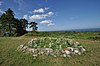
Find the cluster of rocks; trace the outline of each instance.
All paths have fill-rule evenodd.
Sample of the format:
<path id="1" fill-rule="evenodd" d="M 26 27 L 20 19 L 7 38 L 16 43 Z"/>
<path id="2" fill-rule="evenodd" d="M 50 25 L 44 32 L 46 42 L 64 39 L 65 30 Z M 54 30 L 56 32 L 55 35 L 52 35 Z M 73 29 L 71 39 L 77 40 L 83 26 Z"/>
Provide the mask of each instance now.
<path id="1" fill-rule="evenodd" d="M 49 44 L 49 47 L 44 46 L 44 47 L 39 46 L 38 43 L 40 43 L 36 40 L 38 39 L 33 39 L 27 43 L 29 44 L 27 45 L 21 45 L 18 47 L 18 51 L 19 49 L 20 51 L 32 54 L 35 58 L 36 57 L 40 55 L 50 55 L 54 57 L 60 56 L 61 57 L 71 57 L 73 55 L 80 55 L 87 50 L 85 50 L 85 49 L 82 45 L 81 46 L 79 42 L 77 42 L 73 43 L 73 41 L 71 40 L 67 40 L 68 43 L 71 44 L 70 46 L 68 46 L 64 48 L 62 48 L 62 44 L 59 44 L 59 48 L 53 49 L 52 47 L 52 43 Z M 72 43 L 74 44 L 72 45 L 71 43 Z"/>

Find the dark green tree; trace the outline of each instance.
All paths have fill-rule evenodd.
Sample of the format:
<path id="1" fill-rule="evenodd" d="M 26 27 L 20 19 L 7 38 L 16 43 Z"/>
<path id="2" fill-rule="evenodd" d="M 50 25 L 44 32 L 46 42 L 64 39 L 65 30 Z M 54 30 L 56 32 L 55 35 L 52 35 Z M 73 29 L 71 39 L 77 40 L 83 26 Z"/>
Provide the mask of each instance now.
<path id="1" fill-rule="evenodd" d="M 27 27 L 28 29 L 28 21 L 25 19 L 20 19 L 21 25 L 22 23 L 23 30 L 27 31 L 26 30 Z"/>
<path id="2" fill-rule="evenodd" d="M 29 27 L 33 29 L 32 30 L 33 33 L 36 32 L 36 31 L 38 27 L 37 28 L 37 23 L 36 22 L 32 22 L 28 25 L 32 25 Z"/>
<path id="3" fill-rule="evenodd" d="M 6 11 L 4 11 L 6 12 L 2 14 L 0 18 L 1 23 L 4 30 L 4 33 L 9 33 L 9 36 L 11 36 L 13 32 L 13 31 L 12 27 L 15 25 L 13 23 L 15 18 L 14 17 L 14 13 L 10 8 Z"/>
<path id="4" fill-rule="evenodd" d="M 15 19 L 15 23 L 16 31 L 17 36 L 20 36 L 25 34 L 26 33 L 27 33 L 26 29 L 28 26 L 28 21 L 26 19 L 22 19 L 18 20 L 20 19 Z"/>
<path id="5" fill-rule="evenodd" d="M 26 27 L 27 29 L 29 24 L 30 26 L 31 29 L 32 27 L 32 31 L 35 32 L 36 32 L 36 31 L 38 27 L 37 28 L 37 23 L 36 22 L 32 22 L 28 24 L 28 21 L 25 19 L 18 19 L 13 16 L 15 15 L 13 11 L 9 8 L 6 12 L 5 10 L 5 14 L 4 12 L 0 17 L 0 33 L 5 34 L 3 35 L 16 36 L 20 36 L 25 34 L 26 32 L 27 34 Z"/>

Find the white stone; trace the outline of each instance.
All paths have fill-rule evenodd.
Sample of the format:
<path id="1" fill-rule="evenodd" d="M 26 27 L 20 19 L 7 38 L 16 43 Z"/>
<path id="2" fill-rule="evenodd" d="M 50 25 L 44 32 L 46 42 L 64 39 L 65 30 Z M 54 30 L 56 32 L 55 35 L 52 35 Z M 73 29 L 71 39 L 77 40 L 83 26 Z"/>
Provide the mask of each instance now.
<path id="1" fill-rule="evenodd" d="M 74 51 L 77 55 L 79 52 L 79 50 L 74 50 Z"/>
<path id="2" fill-rule="evenodd" d="M 63 57 L 66 57 L 68 55 L 64 54 L 63 53 Z"/>
<path id="3" fill-rule="evenodd" d="M 70 53 L 70 51 L 69 50 L 65 50 L 65 52 L 68 56 Z"/>

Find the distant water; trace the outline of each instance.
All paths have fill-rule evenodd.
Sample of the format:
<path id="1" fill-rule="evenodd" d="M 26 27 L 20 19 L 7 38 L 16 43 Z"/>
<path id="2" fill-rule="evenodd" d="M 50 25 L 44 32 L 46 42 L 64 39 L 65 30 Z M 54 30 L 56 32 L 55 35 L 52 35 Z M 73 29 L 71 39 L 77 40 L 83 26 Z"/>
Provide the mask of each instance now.
<path id="1" fill-rule="evenodd" d="M 89 28 L 85 29 L 74 29 L 76 30 L 72 29 L 74 30 L 68 30 L 71 31 L 79 31 L 77 32 L 82 31 L 100 31 L 100 28 Z"/>
<path id="2" fill-rule="evenodd" d="M 100 28 L 88 28 L 86 29 L 78 29 L 66 30 L 61 30 L 49 31 L 38 31 L 41 32 L 60 32 L 73 31 L 79 32 L 92 31 L 100 31 Z"/>

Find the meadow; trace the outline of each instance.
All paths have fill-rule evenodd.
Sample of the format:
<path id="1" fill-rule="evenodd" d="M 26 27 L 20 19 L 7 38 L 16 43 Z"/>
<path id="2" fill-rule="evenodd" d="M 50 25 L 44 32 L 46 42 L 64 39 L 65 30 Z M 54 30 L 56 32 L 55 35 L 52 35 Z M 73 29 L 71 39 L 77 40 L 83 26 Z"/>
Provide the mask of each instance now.
<path id="1" fill-rule="evenodd" d="M 100 66 L 100 32 L 40 32 L 35 34 L 29 33 L 19 37 L 0 37 L 0 66 Z M 34 38 L 39 38 L 41 37 L 55 37 L 59 38 L 63 37 L 64 38 L 68 38 L 73 39 L 79 42 L 85 47 L 86 51 L 86 52 L 81 55 L 77 55 L 70 57 L 62 58 L 64 57 L 55 57 L 55 58 L 51 56 L 43 56 L 45 55 L 40 56 L 35 59 L 34 59 L 32 55 L 25 53 L 19 52 L 21 51 L 16 51 L 17 47 L 22 44 L 27 44 L 28 42 L 29 41 Z"/>

